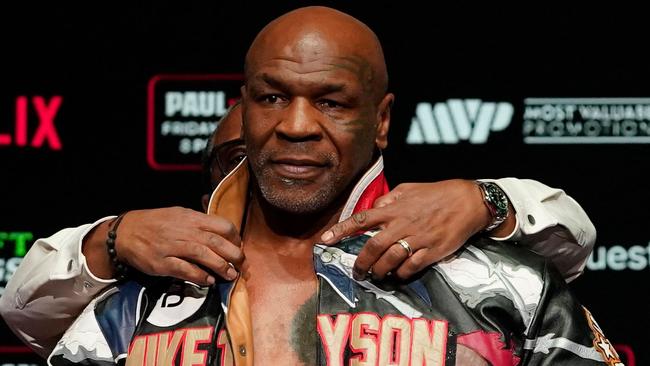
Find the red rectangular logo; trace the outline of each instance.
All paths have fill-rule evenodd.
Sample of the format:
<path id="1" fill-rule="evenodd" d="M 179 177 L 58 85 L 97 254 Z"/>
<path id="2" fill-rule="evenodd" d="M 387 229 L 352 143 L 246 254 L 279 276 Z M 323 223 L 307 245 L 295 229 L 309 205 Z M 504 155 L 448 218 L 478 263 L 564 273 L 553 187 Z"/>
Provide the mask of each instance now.
<path id="1" fill-rule="evenodd" d="M 200 157 L 208 137 L 216 127 L 218 121 L 226 111 L 239 97 L 243 78 L 243 74 L 199 74 L 195 75 L 156 75 L 148 83 L 147 152 L 147 162 L 153 170 L 200 170 Z"/>

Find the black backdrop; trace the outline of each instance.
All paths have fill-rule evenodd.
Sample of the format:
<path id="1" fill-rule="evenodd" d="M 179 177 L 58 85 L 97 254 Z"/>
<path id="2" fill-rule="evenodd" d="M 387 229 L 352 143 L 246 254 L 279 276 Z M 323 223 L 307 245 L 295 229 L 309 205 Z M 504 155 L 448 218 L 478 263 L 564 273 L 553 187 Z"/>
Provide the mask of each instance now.
<path id="1" fill-rule="evenodd" d="M 359 18 L 375 29 L 385 49 L 391 79 L 390 88 L 397 96 L 388 150 L 385 154 L 390 185 L 406 181 L 428 181 L 457 177 L 468 178 L 512 176 L 535 179 L 562 188 L 582 204 L 598 229 L 596 253 L 584 275 L 571 285 L 631 366 L 649 364 L 646 344 L 650 235 L 647 224 L 650 195 L 645 177 L 649 153 L 650 117 L 644 111 L 650 104 L 648 57 L 647 23 L 638 8 L 573 8 L 545 3 L 514 11 L 506 6 L 480 7 L 466 3 L 452 8 L 417 2 L 350 4 L 342 2 L 326 2 Z M 217 114 L 202 116 L 181 114 L 164 116 L 167 91 L 223 91 L 227 99 L 236 97 L 237 76 L 242 70 L 243 55 L 257 31 L 274 17 L 306 2 L 237 2 L 206 1 L 147 4 L 135 3 L 94 5 L 46 4 L 28 1 L 19 6 L 0 5 L 0 136 L 0 252 L 4 258 L 2 276 L 9 277 L 23 252 L 21 246 L 65 227 L 74 226 L 129 209 L 178 205 L 200 209 L 201 180 L 192 164 L 199 157 L 191 151 L 200 143 L 201 131 L 173 133 L 173 126 L 211 126 Z M 461 135 L 453 100 L 459 100 L 467 112 L 474 106 L 504 108 L 506 117 L 494 117 L 485 144 L 470 143 Z M 42 362 L 22 349 L 4 324 L 0 328 L 0 364 Z M 451 137 L 460 136 L 458 143 L 437 143 L 433 133 L 443 134 L 445 113 L 451 116 Z M 620 118 L 612 113 L 622 106 L 630 113 Z M 427 120 L 427 105 L 441 113 Z M 583 126 L 578 138 L 570 139 L 577 126 Z M 579 111 L 562 116 L 567 105 Z"/>

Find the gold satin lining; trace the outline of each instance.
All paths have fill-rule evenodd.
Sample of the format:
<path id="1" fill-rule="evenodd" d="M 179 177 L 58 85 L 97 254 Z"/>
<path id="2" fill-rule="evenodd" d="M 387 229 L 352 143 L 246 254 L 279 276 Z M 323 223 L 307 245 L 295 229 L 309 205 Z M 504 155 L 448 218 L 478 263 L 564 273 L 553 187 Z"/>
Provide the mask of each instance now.
<path id="1" fill-rule="evenodd" d="M 249 301 L 245 280 L 239 275 L 232 287 L 227 306 L 226 325 L 236 366 L 253 366 L 253 340 Z M 242 223 L 247 204 L 249 176 L 247 158 L 219 184 L 213 193 L 206 214 L 224 217 L 234 223 L 241 234 Z"/>

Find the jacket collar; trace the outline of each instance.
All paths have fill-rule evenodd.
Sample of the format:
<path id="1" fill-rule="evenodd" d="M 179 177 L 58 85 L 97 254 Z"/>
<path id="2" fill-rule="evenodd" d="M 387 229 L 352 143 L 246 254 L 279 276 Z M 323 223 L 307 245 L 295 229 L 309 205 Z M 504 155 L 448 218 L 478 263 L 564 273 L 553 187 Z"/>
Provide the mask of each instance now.
<path id="1" fill-rule="evenodd" d="M 207 213 L 213 215 L 218 215 L 229 219 L 240 231 L 247 202 L 250 178 L 247 157 L 241 163 L 220 182 L 213 192 L 208 206 Z M 383 156 L 379 156 L 357 183 L 353 189 L 343 209 L 338 221 L 343 221 L 355 213 L 371 208 L 375 200 L 388 192 L 388 186 L 383 171 Z"/>
<path id="2" fill-rule="evenodd" d="M 339 244 L 331 247 L 320 245 L 314 246 L 314 263 L 316 274 L 329 283 L 332 287 L 351 307 L 355 307 L 356 300 L 354 283 L 356 282 L 352 276 L 352 268 L 358 251 L 365 241 L 364 239 L 360 244 L 352 246 Z M 240 232 L 248 199 L 249 185 L 250 178 L 247 159 L 244 159 L 236 168 L 221 181 L 212 194 L 207 211 L 211 215 L 217 215 L 230 219 Z M 337 222 L 344 221 L 356 213 L 371 208 L 375 200 L 388 192 L 388 186 L 383 171 L 383 159 L 381 154 L 354 186 Z M 228 282 L 218 286 L 222 295 L 222 305 L 225 311 L 228 303 L 228 294 L 233 283 Z M 362 287 L 374 286 L 365 280 L 361 282 Z"/>

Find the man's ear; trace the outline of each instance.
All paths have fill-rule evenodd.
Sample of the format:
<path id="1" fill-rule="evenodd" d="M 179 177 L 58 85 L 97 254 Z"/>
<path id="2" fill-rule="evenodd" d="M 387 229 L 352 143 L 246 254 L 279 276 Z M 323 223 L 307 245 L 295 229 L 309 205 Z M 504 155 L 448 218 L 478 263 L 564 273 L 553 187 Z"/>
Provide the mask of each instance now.
<path id="1" fill-rule="evenodd" d="M 241 97 L 240 99 L 240 103 L 243 107 L 243 105 L 247 98 L 247 95 L 246 84 L 243 84 L 240 88 L 240 93 Z"/>
<path id="2" fill-rule="evenodd" d="M 241 128 L 240 137 L 243 138 L 244 136 L 244 119 L 245 107 L 247 99 L 247 97 L 246 84 L 243 84 L 240 88 L 240 92 L 241 96 L 240 101 L 240 106 L 239 108 L 242 115 L 241 122 L 242 130 Z"/>
<path id="3" fill-rule="evenodd" d="M 387 93 L 383 98 L 379 105 L 377 113 L 377 118 L 376 145 L 379 149 L 385 149 L 387 146 L 387 137 L 389 129 L 390 124 L 391 112 L 392 105 L 394 101 L 394 95 L 391 93 Z"/>
<path id="4" fill-rule="evenodd" d="M 204 213 L 207 212 L 208 207 L 210 199 L 210 195 L 206 194 L 204 194 L 203 196 L 202 194 L 201 200 Z"/>

